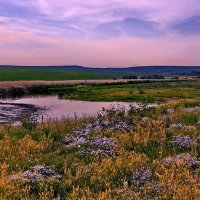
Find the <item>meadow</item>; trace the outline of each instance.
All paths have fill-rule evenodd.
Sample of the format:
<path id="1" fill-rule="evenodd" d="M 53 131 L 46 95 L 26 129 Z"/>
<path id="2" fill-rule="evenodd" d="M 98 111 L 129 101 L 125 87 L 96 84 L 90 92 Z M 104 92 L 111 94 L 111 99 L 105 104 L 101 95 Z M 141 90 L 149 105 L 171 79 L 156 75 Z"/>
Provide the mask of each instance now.
<path id="1" fill-rule="evenodd" d="M 161 199 L 166 200 L 170 199 L 179 200 L 199 199 L 200 193 L 200 103 L 199 94 L 200 82 L 196 81 L 187 82 L 124 84 L 100 84 L 61 86 L 53 86 L 46 88 L 49 93 L 61 93 L 63 98 L 91 100 L 136 101 L 143 101 L 138 108 L 131 104 L 128 110 L 120 106 L 103 109 L 95 117 L 71 118 L 60 120 L 53 120 L 38 124 L 37 117 L 26 113 L 21 119 L 21 125 L 17 126 L 7 125 L 1 125 L 0 130 L 0 199 L 39 199 L 43 200 L 58 199 L 84 200 L 89 199 L 103 200 L 140 199 L 148 200 Z M 144 102 L 157 102 L 158 106 L 150 108 Z M 133 99 L 133 95 L 138 98 Z"/>
<path id="2" fill-rule="evenodd" d="M 92 118 L 74 119 L 67 119 L 63 121 L 52 121 L 42 124 L 37 124 L 33 116 L 26 117 L 22 122 L 22 126 L 15 127 L 7 125 L 1 127 L 0 134 L 0 169 L 0 199 L 100 199 L 175 199 L 179 200 L 186 199 L 198 199 L 200 194 L 200 187 L 199 183 L 200 173 L 200 167 L 199 134 L 200 128 L 199 124 L 200 116 L 199 101 L 184 101 L 174 104 L 168 104 L 153 108 L 149 108 L 142 104 L 140 108 L 131 107 L 127 113 L 122 107 L 112 108 L 106 110 L 102 110 L 97 117 Z"/>
<path id="3" fill-rule="evenodd" d="M 49 93 L 59 94 L 63 98 L 75 100 L 96 101 L 115 101 L 136 102 L 151 103 L 169 101 L 181 99 L 194 99 L 199 100 L 200 96 L 200 81 L 169 81 L 163 82 L 155 81 L 143 83 L 144 82 L 137 82 L 131 81 L 126 83 L 119 83 L 99 84 L 95 84 L 63 86 L 53 86 L 48 89 Z"/>

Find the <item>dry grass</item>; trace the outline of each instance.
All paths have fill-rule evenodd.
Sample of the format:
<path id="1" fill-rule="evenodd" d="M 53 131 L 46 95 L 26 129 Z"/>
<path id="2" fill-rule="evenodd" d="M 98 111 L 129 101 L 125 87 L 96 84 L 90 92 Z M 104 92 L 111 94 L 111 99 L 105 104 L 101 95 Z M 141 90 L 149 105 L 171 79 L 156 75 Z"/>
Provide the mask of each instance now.
<path id="1" fill-rule="evenodd" d="M 158 199 L 190 200 L 191 199 L 198 200 L 200 195 L 200 188 L 199 184 L 200 176 L 200 168 L 199 161 L 200 153 L 198 144 L 191 144 L 190 148 L 181 148 L 177 145 L 172 145 L 171 141 L 173 137 L 179 135 L 183 136 L 189 134 L 185 129 L 169 130 L 170 125 L 176 123 L 185 123 L 189 126 L 195 126 L 195 133 L 189 132 L 192 139 L 195 140 L 200 137 L 200 128 L 198 124 L 193 121 L 197 119 L 192 116 L 196 115 L 200 121 L 199 112 L 189 112 L 185 115 L 184 107 L 179 106 L 171 113 L 167 113 L 165 107 L 160 107 L 155 110 L 145 110 L 133 115 L 125 113 L 123 120 L 131 122 L 133 127 L 130 132 L 122 130 L 105 129 L 91 133 L 90 140 L 100 137 L 114 138 L 120 143 L 113 149 L 118 153 L 112 156 L 100 156 L 96 154 L 80 156 L 78 152 L 82 148 L 88 148 L 87 144 L 78 146 L 67 147 L 63 141 L 66 136 L 73 135 L 73 130 L 79 127 L 84 129 L 84 125 L 90 123 L 92 119 L 78 119 L 62 121 L 53 121 L 38 125 L 33 131 L 27 130 L 22 127 L 2 126 L 0 130 L 0 199 L 28 199 L 26 200 L 39 199 L 43 200 L 52 199 L 69 199 L 73 200 L 78 199 L 82 200 L 91 199 L 102 200 L 117 199 L 147 199 L 151 200 Z M 28 183 L 22 180 L 10 180 L 10 175 L 18 174 L 30 169 L 36 165 L 55 166 L 56 171 L 62 176 L 62 180 L 48 179 L 33 183 Z M 198 160 L 189 161 L 197 165 L 191 166 L 188 159 L 195 158 Z M 143 168 L 145 169 L 144 174 L 136 175 Z M 109 120 L 116 119 L 112 116 Z M 174 104 L 170 107 L 176 107 Z M 169 161 L 173 158 L 173 162 Z"/>

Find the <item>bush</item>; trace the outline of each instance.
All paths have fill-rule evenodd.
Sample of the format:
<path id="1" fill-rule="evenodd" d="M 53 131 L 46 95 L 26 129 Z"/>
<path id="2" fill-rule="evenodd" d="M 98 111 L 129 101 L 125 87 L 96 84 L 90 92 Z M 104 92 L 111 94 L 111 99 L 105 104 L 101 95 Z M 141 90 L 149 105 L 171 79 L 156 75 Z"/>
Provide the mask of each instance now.
<path id="1" fill-rule="evenodd" d="M 0 140 L 3 140 L 4 137 L 3 134 L 0 133 Z"/>
<path id="2" fill-rule="evenodd" d="M 17 129 L 19 130 L 14 130 L 10 131 L 9 135 L 10 133 L 10 137 L 17 138 L 19 138 L 20 139 L 25 137 L 26 133 L 26 131 L 22 129 Z"/>
<path id="3" fill-rule="evenodd" d="M 126 75 L 122 77 L 124 78 L 122 79 L 138 79 L 138 77 L 134 75 Z"/>
<path id="4" fill-rule="evenodd" d="M 20 120 L 22 127 L 28 130 L 32 131 L 38 124 L 38 122 L 37 117 L 30 113 L 23 115 L 20 117 Z"/>
<path id="5" fill-rule="evenodd" d="M 161 75 L 153 74 L 154 75 L 142 76 L 141 79 L 165 79 L 165 77 Z"/>
<path id="6" fill-rule="evenodd" d="M 32 133 L 32 140 L 36 141 L 40 141 L 42 139 L 43 135 L 39 132 L 36 132 Z"/>

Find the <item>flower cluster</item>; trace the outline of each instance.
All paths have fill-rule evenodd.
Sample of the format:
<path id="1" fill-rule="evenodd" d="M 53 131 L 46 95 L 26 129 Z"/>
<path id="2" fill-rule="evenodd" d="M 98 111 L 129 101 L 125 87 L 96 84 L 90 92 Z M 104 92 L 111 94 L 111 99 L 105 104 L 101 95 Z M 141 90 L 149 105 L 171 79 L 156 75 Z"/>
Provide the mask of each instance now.
<path id="1" fill-rule="evenodd" d="M 151 177 L 152 177 L 152 173 L 151 170 L 147 169 L 146 170 L 143 166 L 142 168 L 138 170 L 138 171 L 133 174 L 132 178 L 132 182 L 138 185 L 143 185 L 149 182 Z"/>
<path id="2" fill-rule="evenodd" d="M 42 180 L 46 180 L 50 178 L 57 179 L 61 179 L 62 177 L 62 176 L 57 174 L 54 169 L 54 166 L 50 166 L 38 165 L 33 167 L 32 166 L 31 170 L 28 170 L 20 174 L 12 175 L 9 178 L 12 180 L 20 180 L 25 182 L 32 183 L 38 182 Z"/>
<path id="3" fill-rule="evenodd" d="M 63 140 L 67 147 L 75 146 L 79 146 L 83 144 L 87 144 L 89 141 L 89 137 L 92 133 L 101 131 L 105 129 L 108 129 L 121 130 L 129 133 L 132 128 L 130 124 L 126 122 L 125 112 L 125 108 L 121 106 L 119 107 L 112 107 L 107 109 L 103 109 L 93 121 L 85 126 L 86 127 L 76 129 L 74 130 L 72 135 L 67 137 Z"/>
<path id="4" fill-rule="evenodd" d="M 183 149 L 189 149 L 193 146 L 194 142 L 191 138 L 190 136 L 177 136 L 173 137 L 173 138 L 171 142 L 173 145 L 176 145 Z"/>
<path id="5" fill-rule="evenodd" d="M 110 150 L 112 146 L 113 147 L 118 145 L 118 141 L 116 139 L 112 138 L 109 138 L 105 137 L 103 138 L 98 138 L 94 139 L 94 140 L 91 144 L 94 146 L 100 148 L 98 149 L 106 150 Z"/>
<path id="6" fill-rule="evenodd" d="M 109 138 L 105 137 L 103 138 L 97 138 L 89 142 L 88 141 L 88 145 L 79 149 L 78 154 L 82 156 L 82 157 L 94 155 L 103 156 L 101 155 L 106 155 L 110 157 L 116 154 L 114 152 L 112 149 L 114 147 L 118 146 L 118 141 L 116 139 L 112 138 Z"/>
<path id="7" fill-rule="evenodd" d="M 158 183 L 152 183 L 154 184 L 150 184 L 147 188 L 150 195 L 156 197 L 154 196 L 160 195 L 163 191 L 163 185 L 162 185 Z"/>
<path id="8" fill-rule="evenodd" d="M 169 125 L 171 126 L 167 129 L 170 131 L 173 131 L 182 129 L 183 131 L 183 129 L 188 130 L 195 130 L 196 128 L 196 126 L 191 126 L 193 125 L 188 126 L 180 123 L 179 124 L 175 124 Z"/>
<path id="9" fill-rule="evenodd" d="M 194 170 L 198 169 L 200 167 L 200 163 L 196 157 L 195 156 L 191 156 L 191 155 L 187 153 L 185 154 L 179 154 L 173 157 L 170 157 L 163 160 L 164 164 L 175 164 L 176 166 L 182 164 L 180 165 L 185 165 L 191 169 Z"/>

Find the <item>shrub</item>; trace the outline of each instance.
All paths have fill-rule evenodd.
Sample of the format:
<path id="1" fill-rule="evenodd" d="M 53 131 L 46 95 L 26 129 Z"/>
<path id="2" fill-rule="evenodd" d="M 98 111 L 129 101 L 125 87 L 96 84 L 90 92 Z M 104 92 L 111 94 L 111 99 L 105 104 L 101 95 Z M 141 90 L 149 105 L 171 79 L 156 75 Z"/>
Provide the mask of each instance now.
<path id="1" fill-rule="evenodd" d="M 3 134 L 0 133 L 0 140 L 3 140 L 4 137 Z"/>
<path id="2" fill-rule="evenodd" d="M 32 131 L 38 124 L 38 120 L 36 116 L 30 113 L 26 114 L 24 114 L 20 116 L 20 120 L 22 127 L 28 130 Z"/>
<path id="3" fill-rule="evenodd" d="M 33 133 L 32 134 L 32 140 L 39 141 L 42 139 L 43 135 L 39 132 L 35 132 Z"/>
<path id="4" fill-rule="evenodd" d="M 18 139 L 23 138 L 24 138 L 26 134 L 26 131 L 23 129 L 16 129 L 18 130 L 14 130 L 10 131 L 9 135 L 10 133 L 10 137 L 15 138 L 20 138 Z"/>

